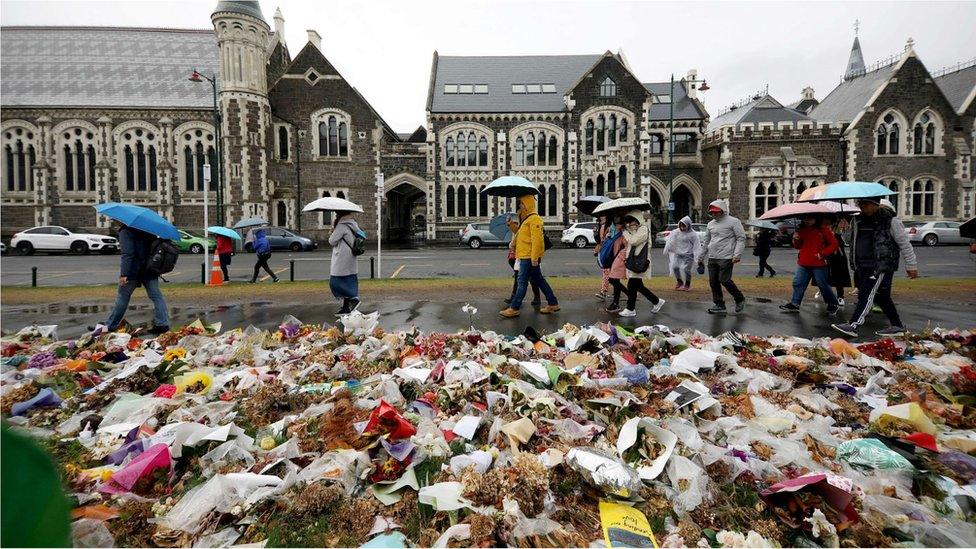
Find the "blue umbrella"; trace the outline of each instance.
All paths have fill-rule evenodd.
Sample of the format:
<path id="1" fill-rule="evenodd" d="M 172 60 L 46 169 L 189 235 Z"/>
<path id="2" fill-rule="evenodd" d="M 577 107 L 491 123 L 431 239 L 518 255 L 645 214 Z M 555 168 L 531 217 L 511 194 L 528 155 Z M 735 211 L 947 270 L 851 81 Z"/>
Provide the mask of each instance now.
<path id="1" fill-rule="evenodd" d="M 497 196 L 511 198 L 515 198 L 531 194 L 538 194 L 538 189 L 531 182 L 524 178 L 519 176 L 503 176 L 493 181 L 482 190 L 482 192 L 491 196 Z"/>
<path id="2" fill-rule="evenodd" d="M 241 240 L 242 238 L 239 233 L 231 229 L 225 227 L 219 226 L 212 226 L 207 228 L 208 233 L 224 236 L 236 240 Z"/>
<path id="3" fill-rule="evenodd" d="M 120 222 L 128 226 L 157 236 L 165 239 L 180 240 L 180 234 L 174 225 L 154 211 L 144 207 L 113 202 L 94 205 L 97 212 Z"/>
<path id="4" fill-rule="evenodd" d="M 247 228 L 258 226 L 267 225 L 268 221 L 263 218 L 259 217 L 254 217 L 246 219 L 240 221 L 233 226 L 234 229 L 238 229 Z"/>
<path id="5" fill-rule="evenodd" d="M 884 185 L 873 182 L 841 181 L 808 189 L 803 192 L 796 202 L 811 202 L 827 200 L 842 200 L 866 198 L 880 198 L 898 193 L 889 189 Z"/>
<path id="6" fill-rule="evenodd" d="M 511 232 L 508 226 L 507 221 L 512 217 L 517 215 L 509 212 L 498 215 L 491 219 L 489 226 L 489 232 L 501 240 L 506 240 L 511 236 Z"/>

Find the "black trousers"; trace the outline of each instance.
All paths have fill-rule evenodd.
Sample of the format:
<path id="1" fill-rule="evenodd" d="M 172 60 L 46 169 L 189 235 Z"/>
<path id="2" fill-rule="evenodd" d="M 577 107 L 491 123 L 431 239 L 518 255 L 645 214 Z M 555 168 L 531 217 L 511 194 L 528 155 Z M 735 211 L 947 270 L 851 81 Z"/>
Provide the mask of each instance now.
<path id="1" fill-rule="evenodd" d="M 271 256 L 270 252 L 269 254 L 259 254 L 257 257 L 257 261 L 254 267 L 254 270 L 252 278 L 252 282 L 257 280 L 258 275 L 261 268 L 263 268 L 273 279 L 277 279 L 277 277 L 273 271 L 269 268 L 268 261 Z"/>
<path id="2" fill-rule="evenodd" d="M 766 270 L 768 270 L 771 276 L 775 274 L 775 270 L 768 264 L 768 260 L 769 254 L 759 255 L 759 269 L 758 276 L 761 277 L 764 275 Z"/>
<path id="3" fill-rule="evenodd" d="M 635 306 L 636 306 L 637 294 L 640 293 L 646 297 L 651 303 L 656 305 L 659 301 L 659 298 L 645 286 L 642 278 L 640 276 L 628 279 L 627 292 L 627 309 L 634 310 Z"/>
<path id="4" fill-rule="evenodd" d="M 709 281 L 714 303 L 717 305 L 724 306 L 725 302 L 722 288 L 724 287 L 733 298 L 736 303 L 744 302 L 745 298 L 732 279 L 733 263 L 731 259 L 708 259 L 708 265 Z"/>
<path id="5" fill-rule="evenodd" d="M 903 325 L 891 295 L 893 272 L 888 272 L 876 275 L 863 272 L 856 272 L 856 278 L 858 287 L 857 304 L 852 315 L 850 323 L 856 327 L 863 325 L 871 309 L 872 302 L 880 307 L 892 326 L 899 327 Z"/>
<path id="6" fill-rule="evenodd" d="M 231 258 L 232 254 L 229 253 L 225 254 L 219 254 L 219 258 L 221 270 L 222 270 L 223 278 L 226 281 L 230 280 L 228 265 L 231 264 Z"/>
<path id="7" fill-rule="evenodd" d="M 612 305 L 619 305 L 620 298 L 621 294 L 628 293 L 628 291 L 621 282 L 620 279 L 610 278 L 609 281 L 613 289 L 613 296 Z"/>

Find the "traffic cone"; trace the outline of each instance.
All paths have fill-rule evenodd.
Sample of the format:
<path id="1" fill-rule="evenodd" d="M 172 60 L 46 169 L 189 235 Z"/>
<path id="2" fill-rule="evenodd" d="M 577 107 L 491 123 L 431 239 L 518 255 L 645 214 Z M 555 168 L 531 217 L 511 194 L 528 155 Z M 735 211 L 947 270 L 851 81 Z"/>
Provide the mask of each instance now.
<path id="1" fill-rule="evenodd" d="M 221 267 L 219 258 L 215 253 L 213 260 L 209 285 L 223 285 L 223 279 Z"/>

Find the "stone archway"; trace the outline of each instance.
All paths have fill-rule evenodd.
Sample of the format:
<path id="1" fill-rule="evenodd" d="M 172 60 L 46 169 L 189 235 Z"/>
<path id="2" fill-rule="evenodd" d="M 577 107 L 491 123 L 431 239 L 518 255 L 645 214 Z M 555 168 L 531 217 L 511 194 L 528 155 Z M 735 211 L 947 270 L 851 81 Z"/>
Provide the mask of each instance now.
<path id="1" fill-rule="evenodd" d="M 418 176 L 408 173 L 401 173 L 385 180 L 384 189 L 385 198 L 384 211 L 384 240 L 390 243 L 395 243 L 413 245 L 419 244 L 418 240 L 423 240 L 426 229 L 427 201 L 426 182 Z"/>

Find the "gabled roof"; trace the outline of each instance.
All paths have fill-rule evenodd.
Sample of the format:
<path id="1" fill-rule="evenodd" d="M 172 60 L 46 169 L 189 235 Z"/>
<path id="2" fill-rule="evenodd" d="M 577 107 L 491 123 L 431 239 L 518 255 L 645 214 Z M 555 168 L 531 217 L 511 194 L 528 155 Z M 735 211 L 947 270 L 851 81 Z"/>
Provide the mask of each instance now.
<path id="1" fill-rule="evenodd" d="M 959 113 L 963 112 L 967 106 L 967 100 L 971 102 L 976 90 L 976 64 L 966 68 L 945 74 L 934 79 L 936 83 L 952 106 Z"/>
<path id="2" fill-rule="evenodd" d="M 783 105 L 770 95 L 756 96 L 751 102 L 732 108 L 709 122 L 708 131 L 712 131 L 728 125 L 737 126 L 744 124 L 754 124 L 774 122 L 795 122 L 807 120 L 812 120 L 810 116 Z"/>
<path id="3" fill-rule="evenodd" d="M 212 92 L 209 85 L 187 81 L 193 68 L 211 75 L 218 70 L 218 49 L 213 30 L 89 27 L 3 27 L 0 31 L 0 73 L 0 95 L 3 106 L 74 107 L 213 108 Z"/>
<path id="4" fill-rule="evenodd" d="M 803 113 L 807 114 L 815 107 L 819 104 L 818 100 L 814 98 L 804 98 L 788 105 L 788 107 Z"/>
<path id="5" fill-rule="evenodd" d="M 687 93 L 687 85 L 684 81 L 680 80 L 674 83 L 674 96 L 670 98 L 674 103 L 674 120 L 700 119 L 707 118 L 708 113 L 700 101 L 690 98 Z M 651 105 L 649 112 L 649 119 L 653 121 L 669 120 L 671 104 L 656 102 Z M 655 96 L 667 96 L 671 94 L 671 82 L 657 82 L 655 83 L 643 83 L 644 87 Z"/>
<path id="6" fill-rule="evenodd" d="M 900 63 L 894 63 L 843 81 L 822 100 L 819 105 L 810 112 L 810 116 L 820 122 L 836 123 L 841 122 L 852 122 L 866 107 L 880 87 L 887 83 Z"/>
<path id="7" fill-rule="evenodd" d="M 429 111 L 437 113 L 464 112 L 563 112 L 566 108 L 562 97 L 582 75 L 601 59 L 602 55 L 515 56 L 436 56 L 432 68 L 432 82 L 428 100 Z M 489 91 L 485 94 L 444 94 L 444 84 L 486 84 Z M 512 84 L 554 84 L 555 93 L 536 93 L 512 94 Z"/>

